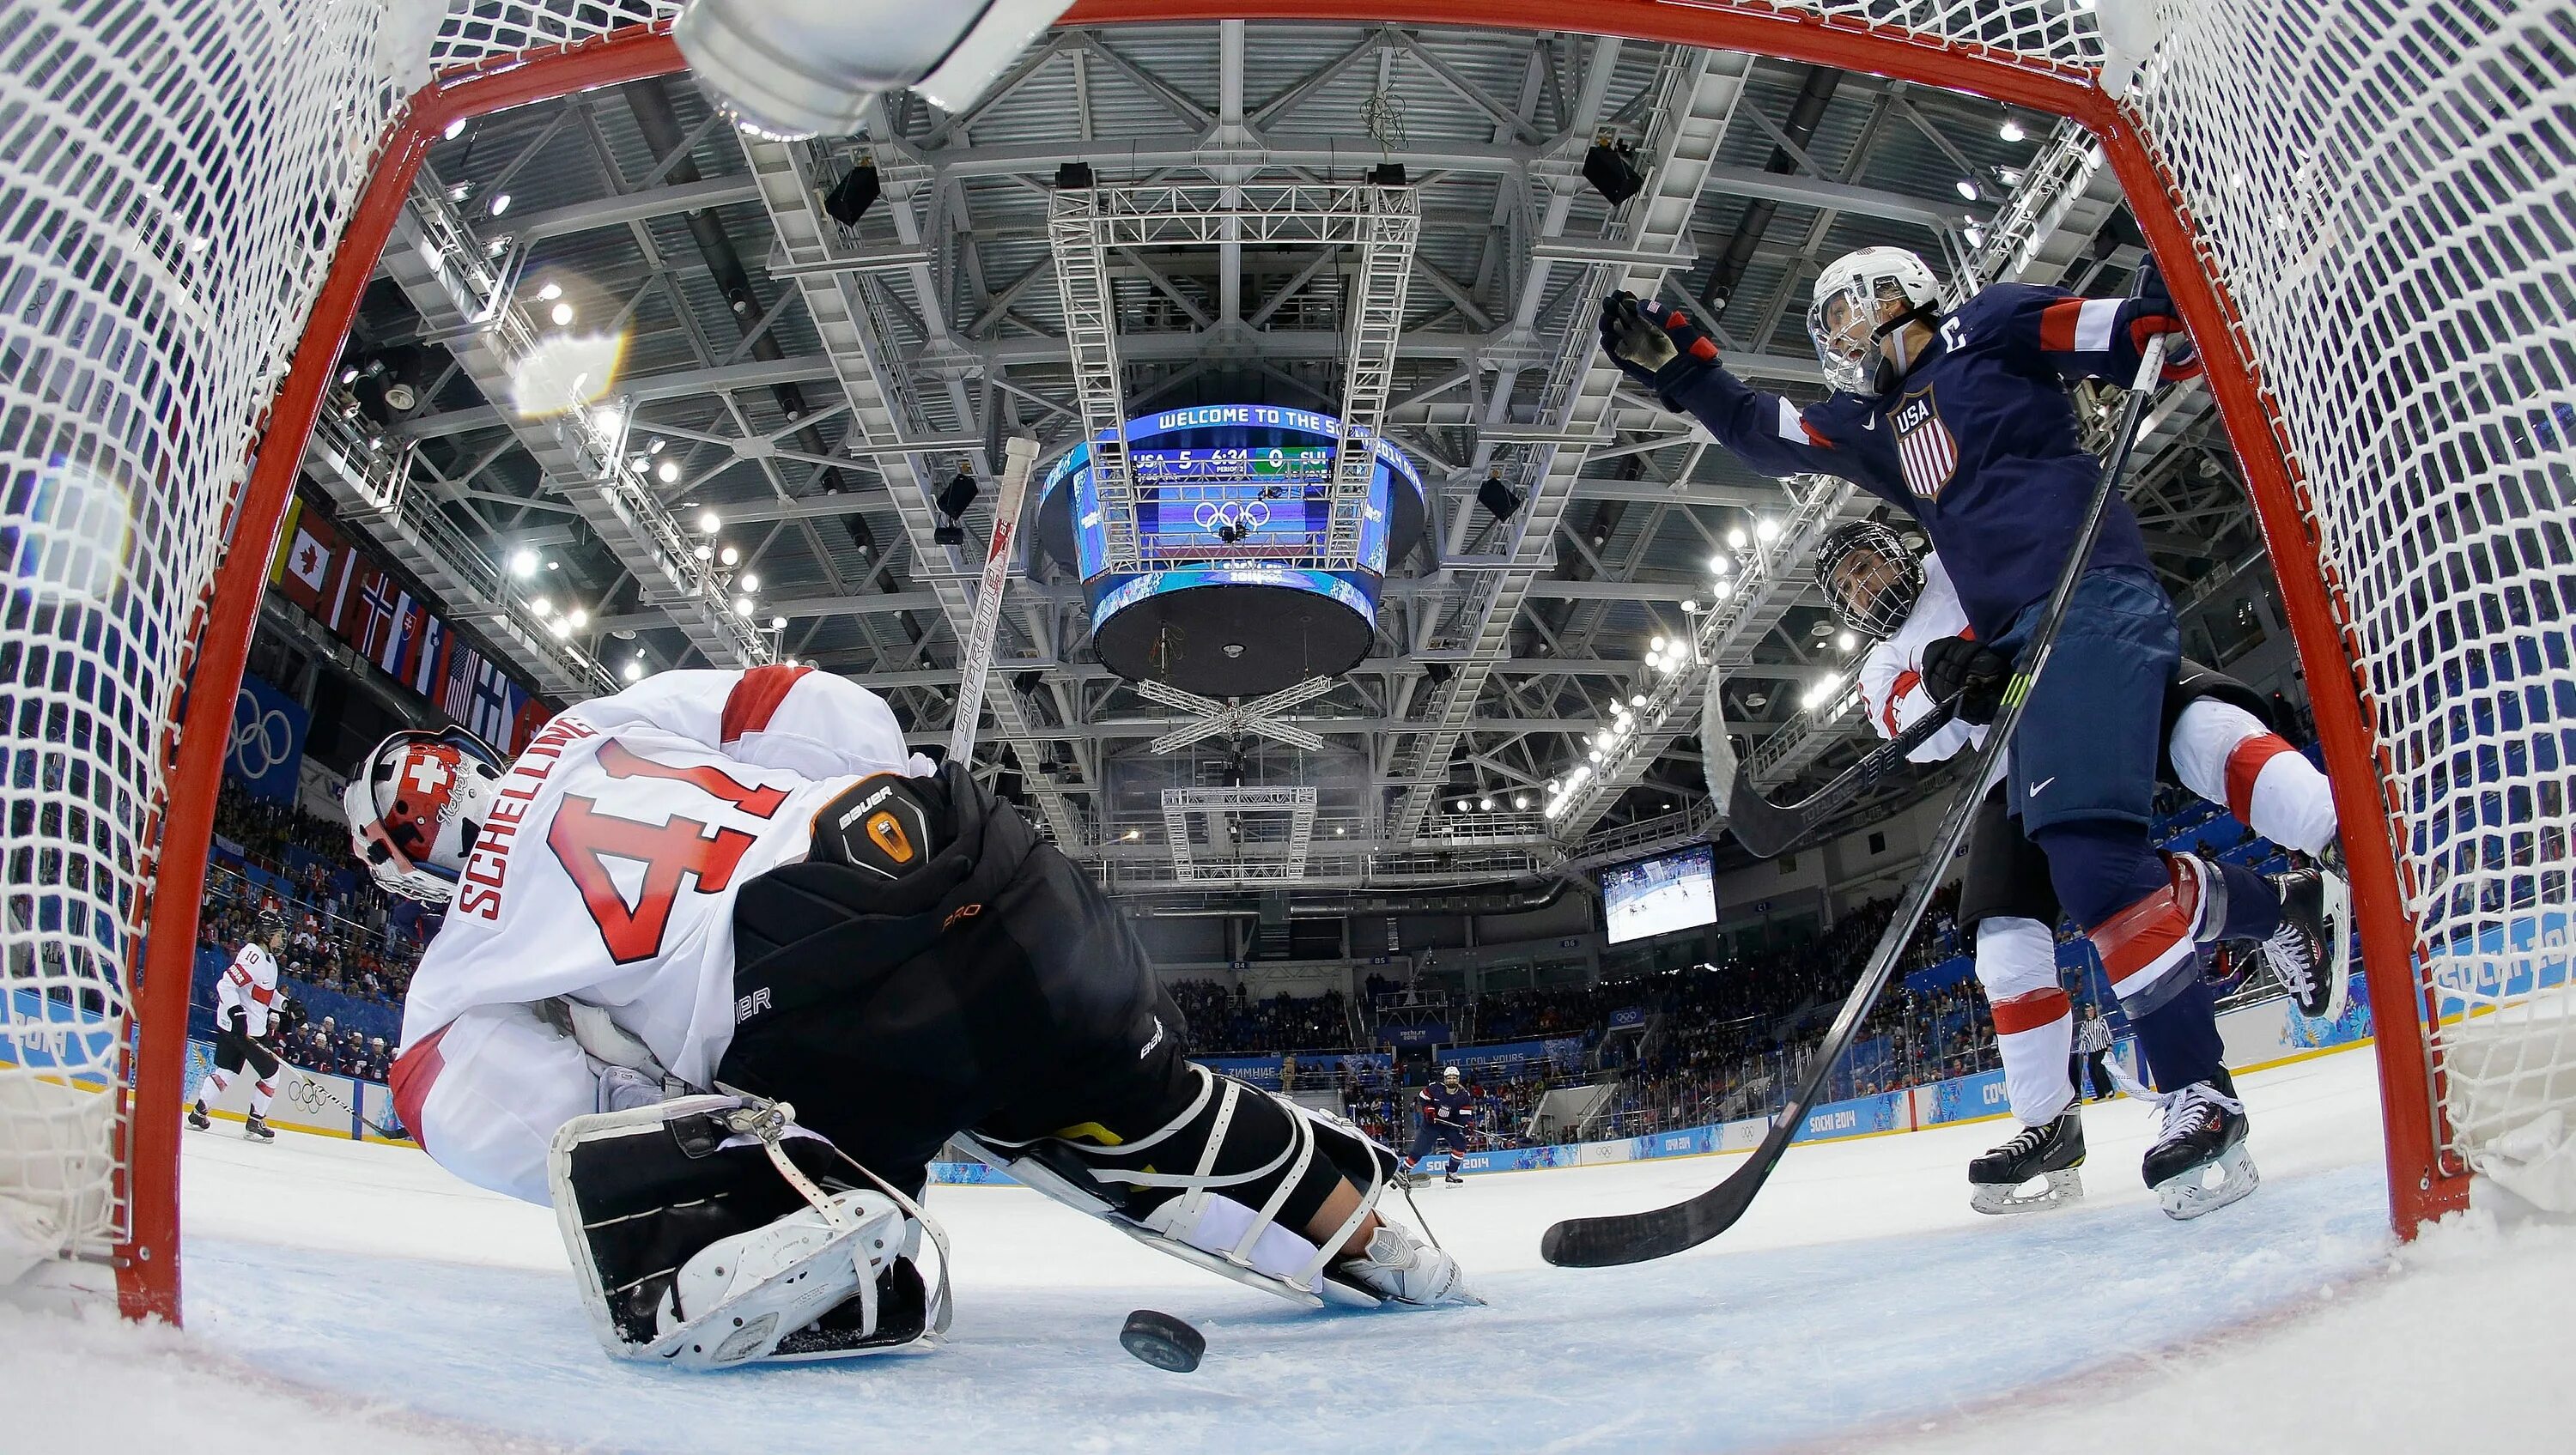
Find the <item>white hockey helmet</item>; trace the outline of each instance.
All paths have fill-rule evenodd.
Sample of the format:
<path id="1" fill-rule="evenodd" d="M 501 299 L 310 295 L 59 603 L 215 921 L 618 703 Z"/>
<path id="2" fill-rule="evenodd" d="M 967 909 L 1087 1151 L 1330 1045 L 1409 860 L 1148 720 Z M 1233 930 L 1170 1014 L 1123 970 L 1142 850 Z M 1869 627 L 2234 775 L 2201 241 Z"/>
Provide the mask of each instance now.
<path id="1" fill-rule="evenodd" d="M 1462 1075 L 1461 1068 L 1455 1065 L 1451 1065 L 1445 1068 L 1443 1075 L 1443 1080 L 1460 1080 Z"/>
<path id="2" fill-rule="evenodd" d="M 1912 361 L 1885 355 L 1882 342 L 1908 322 L 1930 322 L 1936 313 L 1940 290 L 1937 277 L 1919 256 L 1903 248 L 1868 247 L 1841 256 L 1825 266 L 1817 278 L 1807 321 L 1827 382 L 1837 389 L 1857 393 L 1883 393 L 1894 387 Z"/>
<path id="3" fill-rule="evenodd" d="M 479 738 L 458 728 L 441 731 L 407 730 L 391 734 L 364 758 L 342 796 L 352 835 L 352 848 L 382 888 L 431 904 L 448 902 L 495 800 L 506 765 Z"/>

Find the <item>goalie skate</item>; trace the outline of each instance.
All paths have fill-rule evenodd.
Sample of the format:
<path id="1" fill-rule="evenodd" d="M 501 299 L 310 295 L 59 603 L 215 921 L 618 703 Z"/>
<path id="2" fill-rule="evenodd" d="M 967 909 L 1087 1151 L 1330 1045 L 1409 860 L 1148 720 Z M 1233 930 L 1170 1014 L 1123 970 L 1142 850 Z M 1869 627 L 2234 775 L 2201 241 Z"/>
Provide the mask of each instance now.
<path id="1" fill-rule="evenodd" d="M 2084 1192 L 2080 1169 L 2086 1155 L 2080 1116 L 2071 1106 L 2055 1120 L 2039 1127 L 2028 1127 L 2008 1141 L 1970 1163 L 1971 1207 L 1982 1214 L 2005 1215 L 2047 1211 L 2082 1199 Z"/>

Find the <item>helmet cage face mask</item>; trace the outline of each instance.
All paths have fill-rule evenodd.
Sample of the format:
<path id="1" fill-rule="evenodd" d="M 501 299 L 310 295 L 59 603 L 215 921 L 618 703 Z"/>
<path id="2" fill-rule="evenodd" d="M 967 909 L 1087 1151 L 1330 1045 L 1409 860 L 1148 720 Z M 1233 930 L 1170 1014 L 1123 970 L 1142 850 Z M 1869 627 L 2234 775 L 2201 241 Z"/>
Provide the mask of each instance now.
<path id="1" fill-rule="evenodd" d="M 490 749 L 470 733 L 452 729 L 445 732 L 408 731 L 391 735 L 373 751 L 343 794 L 343 806 L 352 832 L 352 848 L 381 887 L 409 898 L 438 905 L 450 901 L 496 790 L 504 767 Z"/>
<path id="2" fill-rule="evenodd" d="M 1924 577 L 1920 561 L 1888 527 L 1871 521 L 1838 529 L 1819 547 L 1816 573 L 1836 619 L 1850 630 L 1882 641 L 1894 635 L 1911 615 L 1923 588 Z"/>
<path id="3" fill-rule="evenodd" d="M 1879 392 L 1877 378 L 1884 347 L 1882 327 L 1915 307 L 1896 278 L 1890 275 L 1853 276 L 1842 287 L 1819 295 L 1810 307 L 1807 322 L 1827 382 L 1839 391 L 1867 394 Z"/>

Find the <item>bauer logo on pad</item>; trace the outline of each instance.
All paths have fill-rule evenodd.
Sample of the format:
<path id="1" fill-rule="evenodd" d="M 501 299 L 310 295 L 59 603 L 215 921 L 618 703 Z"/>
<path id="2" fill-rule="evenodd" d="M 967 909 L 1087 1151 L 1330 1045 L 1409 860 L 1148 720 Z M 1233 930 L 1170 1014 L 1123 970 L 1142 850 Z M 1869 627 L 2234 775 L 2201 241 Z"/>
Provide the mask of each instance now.
<path id="1" fill-rule="evenodd" d="M 934 846 L 926 808 L 901 778 L 881 773 L 860 782 L 825 809 L 818 819 L 818 847 L 833 858 L 893 880 L 917 869 Z"/>

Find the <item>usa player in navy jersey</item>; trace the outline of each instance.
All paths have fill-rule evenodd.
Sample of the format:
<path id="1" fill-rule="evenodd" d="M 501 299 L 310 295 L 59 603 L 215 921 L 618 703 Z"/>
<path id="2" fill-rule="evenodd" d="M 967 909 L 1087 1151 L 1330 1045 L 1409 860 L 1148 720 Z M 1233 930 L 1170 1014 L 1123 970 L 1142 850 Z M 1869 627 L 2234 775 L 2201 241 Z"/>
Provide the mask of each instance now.
<path id="1" fill-rule="evenodd" d="M 1833 395 L 1805 408 L 1729 374 L 1713 342 L 1679 310 L 1618 293 L 1602 309 L 1603 346 L 1626 372 L 1699 421 L 1746 466 L 1773 476 L 1812 472 L 1840 476 L 1914 516 L 1949 570 L 1968 629 L 1924 649 L 1924 684 L 1970 723 L 1990 722 L 2079 530 L 2102 466 L 2081 447 L 2069 385 L 2084 378 L 2130 379 L 2151 339 L 2169 335 L 2170 379 L 2196 367 L 2179 319 L 2153 279 L 2134 299 L 2087 299 L 2035 285 L 1993 284 L 1945 315 L 1931 269 L 1904 249 L 1868 248 L 1836 260 L 1819 275 L 1808 320 Z M 2008 809 L 2043 853 L 2056 899 L 2093 940 L 2164 1097 L 2164 1121 L 2141 1170 L 2170 1216 L 2192 1218 L 2252 1192 L 2258 1177 L 2244 1146 L 2247 1118 L 2223 1063 L 2212 994 L 2196 970 L 2198 947 L 2223 939 L 2269 940 L 2283 922 L 2283 894 L 2253 870 L 2185 854 L 2160 856 L 2148 837 L 2163 704 L 2181 654 L 2176 614 L 2149 565 L 2137 520 L 2116 495 L 2062 625 L 2056 651 L 2028 701 L 2006 765 Z"/>
<path id="2" fill-rule="evenodd" d="M 1443 1148 L 1450 1154 L 1443 1182 L 1453 1185 L 1464 1183 L 1459 1170 L 1464 1155 L 1469 1151 L 1469 1130 L 1472 1119 L 1473 1091 L 1464 1085 L 1459 1066 L 1447 1066 L 1440 1081 L 1423 1086 L 1418 1099 L 1419 1129 L 1408 1156 L 1408 1171 L 1419 1180 L 1424 1159 Z"/>

